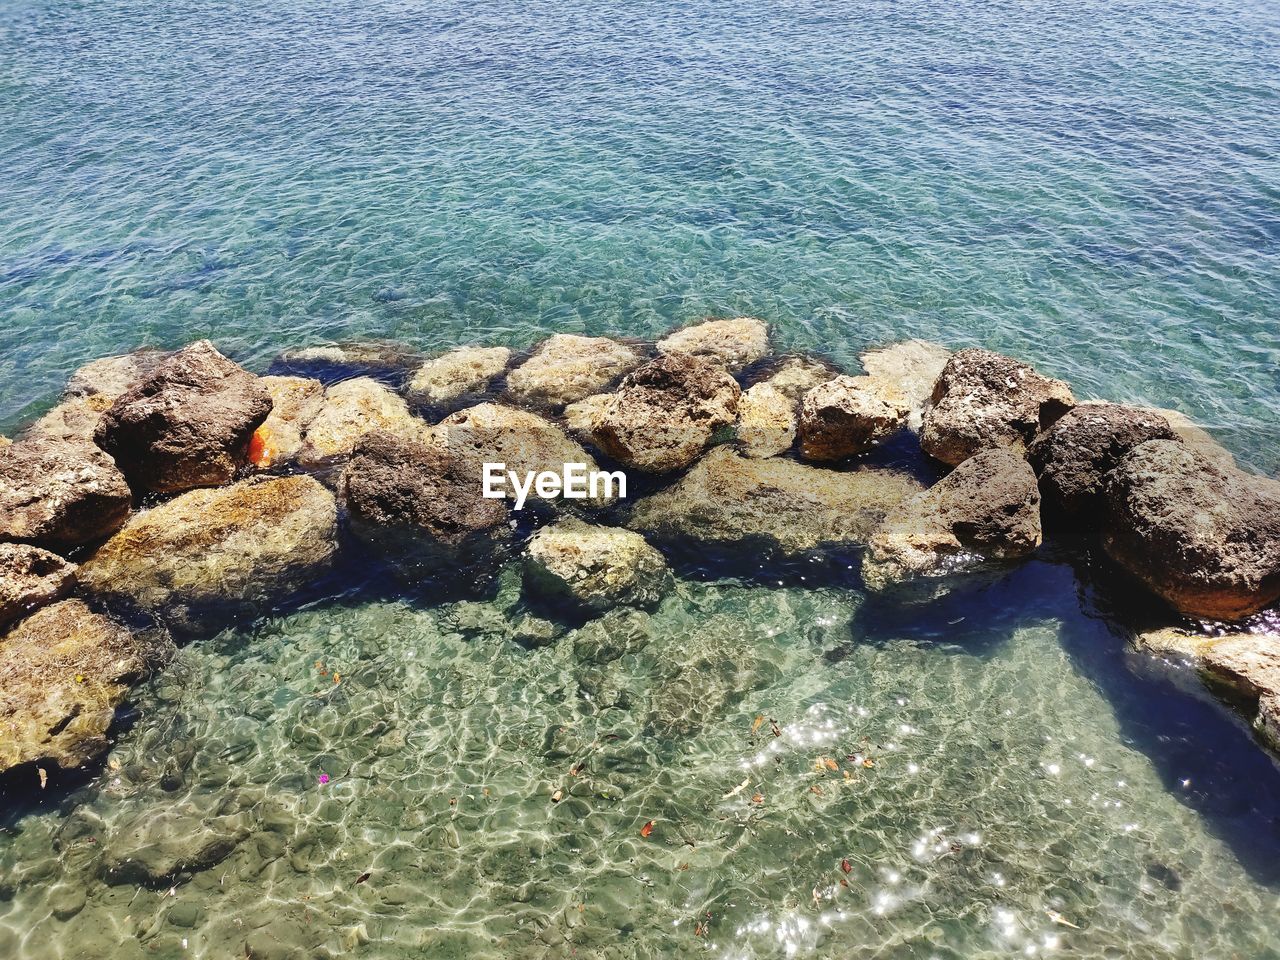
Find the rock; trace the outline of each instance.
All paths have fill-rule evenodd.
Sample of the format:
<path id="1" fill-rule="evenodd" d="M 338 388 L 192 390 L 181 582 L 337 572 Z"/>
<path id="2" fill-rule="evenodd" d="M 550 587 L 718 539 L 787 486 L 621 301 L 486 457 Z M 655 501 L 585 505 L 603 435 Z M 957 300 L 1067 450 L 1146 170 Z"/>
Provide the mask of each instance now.
<path id="1" fill-rule="evenodd" d="M 23 541 L 57 550 L 66 550 L 109 536 L 124 523 L 132 507 L 132 492 L 113 460 L 93 444 L 43 439 L 24 440 L 0 449 L 0 541 Z"/>
<path id="2" fill-rule="evenodd" d="M 150 349 L 141 349 L 128 354 L 102 358 L 90 362 L 77 369 L 69 380 L 63 397 L 70 398 L 97 396 L 106 398 L 109 404 L 155 370 L 171 354 L 165 351 Z"/>
<path id="3" fill-rule="evenodd" d="M 1107 476 L 1104 491 L 1106 507 L 1102 542 L 1109 556 L 1185 616 L 1234 620 L 1256 612 L 1280 598 L 1280 483 L 1213 462 L 1175 440 L 1151 440 L 1134 447 Z"/>
<path id="4" fill-rule="evenodd" d="M 705 543 L 725 545 L 758 544 L 793 555 L 828 546 L 861 545 L 889 511 L 920 491 L 919 485 L 906 476 L 890 471 L 873 469 L 845 472 L 814 468 L 787 459 L 748 459 L 727 448 L 716 448 L 675 485 L 637 502 L 627 525 L 663 540 L 688 538 Z"/>
<path id="5" fill-rule="evenodd" d="M 392 341 L 352 341 L 342 343 L 316 345 L 282 352 L 272 364 L 270 373 L 310 377 L 329 385 L 357 378 L 369 377 L 398 387 L 408 374 L 423 362 L 419 353 L 403 344 Z"/>
<path id="6" fill-rule="evenodd" d="M 1176 435 L 1165 420 L 1153 412 L 1120 405 L 1086 403 L 1075 407 L 1034 440 L 1028 449 L 1028 458 L 1039 477 L 1046 504 L 1065 517 L 1092 524 L 1099 520 L 1102 507 L 1101 494 L 1104 477 L 1134 446 L 1152 439 L 1175 439 Z"/>
<path id="7" fill-rule="evenodd" d="M 99 446 L 111 455 L 134 487 L 146 492 L 172 493 L 230 482 L 246 461 L 251 436 L 271 412 L 271 396 L 255 377 L 219 353 L 209 341 L 199 341 L 162 360 L 153 371 L 117 398 L 101 418 L 94 436 Z"/>
<path id="8" fill-rule="evenodd" d="M 672 584 L 665 558 L 638 534 L 628 530 L 591 525 L 576 519 L 564 519 L 535 533 L 526 547 L 524 570 L 526 587 L 540 598 L 547 596 L 568 600 L 591 611 L 600 612 L 622 605 L 646 608 L 656 606 Z"/>
<path id="9" fill-rule="evenodd" d="M 339 481 L 339 495 L 350 516 L 353 532 L 367 540 L 381 543 L 428 563 L 469 563 L 484 557 L 510 538 L 509 513 L 506 501 L 482 498 L 481 482 L 468 463 L 453 456 L 447 448 L 424 439 L 410 439 L 379 431 L 361 437 Z"/>
<path id="10" fill-rule="evenodd" d="M 653 629 L 649 613 L 633 607 L 617 607 L 590 621 L 572 633 L 574 654 L 578 661 L 600 665 L 640 651 L 651 642 Z"/>
<path id="11" fill-rule="evenodd" d="M 913 339 L 863 353 L 860 357 L 863 367 L 871 377 L 894 384 L 905 398 L 909 407 L 908 425 L 911 429 L 920 430 L 924 408 L 931 398 L 934 386 L 951 356 L 950 351 L 938 344 L 923 340 Z"/>
<path id="12" fill-rule="evenodd" d="M 298 456 L 299 463 L 309 469 L 324 469 L 349 456 L 362 436 L 375 430 L 407 438 L 422 437 L 427 429 L 427 423 L 411 413 L 405 400 L 380 383 L 368 377 L 360 377 L 327 387 L 323 403 L 306 430 L 303 447 Z"/>
<path id="13" fill-rule="evenodd" d="M 737 434 L 738 444 L 743 453 L 750 457 L 764 458 L 774 456 L 789 450 L 795 440 L 797 429 L 796 403 L 793 399 L 767 382 L 755 385 L 742 393 L 739 406 L 739 420 Z"/>
<path id="14" fill-rule="evenodd" d="M 103 878 L 111 885 L 171 886 L 198 872 L 211 868 L 226 859 L 249 833 L 236 816 L 201 817 L 193 810 L 180 807 L 137 814 L 111 830 L 104 846 Z"/>
<path id="15" fill-rule="evenodd" d="M 69 398 L 64 400 L 25 429 L 21 435 L 25 439 L 76 440 L 92 444 L 95 433 L 102 416 L 112 405 L 114 398 L 103 393 Z"/>
<path id="16" fill-rule="evenodd" d="M 1041 544 L 1040 496 L 1034 472 L 1022 457 L 1005 448 L 992 448 L 970 457 L 935 485 L 891 512 L 870 538 L 861 571 L 867 588 L 878 593 L 905 586 L 922 599 L 932 599 L 949 590 L 956 577 L 994 568 L 1032 553 Z"/>
<path id="17" fill-rule="evenodd" d="M 907 400 L 892 383 L 869 377 L 839 376 L 810 390 L 801 403 L 798 427 L 801 454 L 808 459 L 818 461 L 837 461 L 866 451 L 905 427 L 910 408 Z"/>
<path id="18" fill-rule="evenodd" d="M 840 375 L 841 371 L 826 361 L 811 357 L 794 356 L 781 359 L 765 379 L 760 381 L 785 395 L 793 401 L 799 402 L 805 394 L 815 387 Z"/>
<path id="19" fill-rule="evenodd" d="M 0 435 L 0 449 L 4 449 L 12 444 L 12 441 L 8 438 Z"/>
<path id="20" fill-rule="evenodd" d="M 695 357 L 674 353 L 660 357 L 628 375 L 598 413 L 594 438 L 601 450 L 624 465 L 650 473 L 666 473 L 687 467 L 707 449 L 719 429 L 733 424 L 737 418 L 741 388 L 727 373 Z"/>
<path id="21" fill-rule="evenodd" d="M 495 403 L 484 403 L 455 412 L 431 430 L 437 441 L 447 449 L 467 479 L 479 492 L 483 481 L 483 463 L 504 463 L 507 470 L 516 472 L 522 479 L 527 472 L 553 471 L 561 474 L 566 464 L 583 464 L 588 472 L 599 470 L 596 460 L 556 424 L 536 414 Z M 558 508 L 569 505 L 600 507 L 612 502 L 613 497 L 601 495 L 581 500 L 545 499 L 531 490 L 526 506 Z M 514 497 L 509 482 L 506 486 L 509 497 Z"/>
<path id="22" fill-rule="evenodd" d="M 80 581 L 87 589 L 105 595 L 124 598 L 185 631 L 201 627 L 200 615 L 216 611 L 254 614 L 307 584 L 327 568 L 336 551 L 337 516 L 334 496 L 312 477 L 292 476 L 279 478 L 255 477 L 224 488 L 195 490 L 135 515 L 119 533 L 105 543 L 80 568 Z"/>
<path id="23" fill-rule="evenodd" d="M 65 769 L 78 768 L 102 753 L 108 745 L 106 734 L 131 684 L 164 664 L 172 654 L 172 644 L 160 642 L 154 634 L 134 634 L 114 621 L 89 609 L 80 599 L 68 599 L 40 609 L 19 622 L 0 638 L 0 772 L 27 762 L 55 763 Z"/>
<path id="24" fill-rule="evenodd" d="M 1022 452 L 1038 431 L 1046 429 L 1076 404 L 1067 384 L 1041 375 L 1030 366 L 986 349 L 965 349 L 953 355 L 938 378 L 923 416 L 920 445 L 928 455 L 954 466 L 983 449 L 1001 446 Z"/>
<path id="25" fill-rule="evenodd" d="M 426 362 L 418 368 L 407 386 L 410 399 L 422 404 L 433 405 L 450 404 L 465 396 L 483 393 L 495 378 L 505 370 L 510 360 L 511 351 L 504 347 L 461 347 Z"/>
<path id="26" fill-rule="evenodd" d="M 259 379 L 260 384 L 267 389 L 273 404 L 271 413 L 255 433 L 250 452 L 250 458 L 256 467 L 264 468 L 295 460 L 302 450 L 306 431 L 324 404 L 324 388 L 319 380 L 292 376 L 266 376 Z"/>
<path id="27" fill-rule="evenodd" d="M 698 357 L 732 373 L 738 372 L 747 366 L 767 356 L 769 352 L 769 329 L 765 322 L 754 318 L 741 317 L 732 319 L 707 320 L 672 333 L 657 343 L 657 350 L 663 354 L 680 354 Z"/>
<path id="28" fill-rule="evenodd" d="M 32 546 L 21 544 L 0 543 L 0 628 L 36 609 L 66 597 L 75 585 L 76 567 L 55 554 Z"/>
<path id="29" fill-rule="evenodd" d="M 1235 467 L 1236 463 L 1234 455 L 1215 440 L 1213 436 L 1182 413 L 1173 409 L 1147 408 L 1149 412 L 1157 415 L 1165 419 L 1173 431 L 1188 447 L 1205 458 L 1222 466 Z"/>
<path id="30" fill-rule="evenodd" d="M 548 338 L 529 359 L 512 371 L 508 379 L 508 390 L 522 400 L 560 407 L 600 392 L 645 361 L 641 349 L 607 338 L 557 334 Z"/>
<path id="31" fill-rule="evenodd" d="M 572 433 L 581 438 L 592 442 L 598 428 L 602 414 L 610 401 L 611 394 L 604 393 L 593 395 L 566 406 L 561 415 Z"/>

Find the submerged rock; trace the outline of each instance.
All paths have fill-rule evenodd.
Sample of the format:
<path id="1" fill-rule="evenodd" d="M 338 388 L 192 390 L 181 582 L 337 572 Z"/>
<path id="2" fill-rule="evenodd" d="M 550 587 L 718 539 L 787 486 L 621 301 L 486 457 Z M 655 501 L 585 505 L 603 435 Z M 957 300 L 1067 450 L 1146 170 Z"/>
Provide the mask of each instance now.
<path id="1" fill-rule="evenodd" d="M 905 586 L 925 599 L 931 599 L 949 590 L 957 577 L 985 570 L 995 572 L 1004 563 L 1030 555 L 1041 543 L 1040 496 L 1034 472 L 1024 459 L 1008 449 L 993 448 L 969 458 L 931 488 L 901 505 L 888 515 L 869 540 L 862 571 L 866 587 L 878 593 Z"/>
<path id="2" fill-rule="evenodd" d="M 665 559 L 638 534 L 628 530 L 591 525 L 575 519 L 565 519 L 538 531 L 530 540 L 526 549 L 524 572 L 526 585 L 540 597 L 547 595 L 567 599 L 592 611 L 601 612 L 619 605 L 642 607 L 655 607 L 672 583 Z"/>
<path id="3" fill-rule="evenodd" d="M 411 439 L 379 431 L 365 435 L 358 442 L 339 483 L 339 494 L 350 516 L 353 532 L 369 541 L 383 543 L 397 551 L 429 563 L 467 563 L 484 558 L 495 547 L 509 539 L 508 508 L 504 500 L 482 498 L 482 486 L 468 464 L 452 455 L 448 449 L 424 439 Z"/>
<path id="4" fill-rule="evenodd" d="M 27 762 L 51 762 L 67 770 L 81 766 L 102 753 L 107 746 L 106 734 L 131 684 L 165 663 L 172 654 L 172 646 L 155 633 L 134 634 L 116 622 L 91 610 L 83 601 L 71 598 L 37 610 L 0 637 L 0 773 Z"/>
<path id="5" fill-rule="evenodd" d="M 255 477 L 224 488 L 195 490 L 135 515 L 121 531 L 100 547 L 80 568 L 80 582 L 89 590 L 104 595 L 124 598 L 184 630 L 199 629 L 201 614 L 223 610 L 253 614 L 310 582 L 327 568 L 336 551 L 337 514 L 334 496 L 312 477 L 293 476 L 280 478 Z"/>
<path id="6" fill-rule="evenodd" d="M 340 343 L 316 345 L 282 352 L 272 365 L 271 372 L 315 378 L 328 385 L 356 378 L 368 377 L 399 385 L 410 370 L 414 369 L 422 362 L 421 354 L 405 345 L 392 341 L 352 341 Z"/>
<path id="7" fill-rule="evenodd" d="M 93 443 L 95 433 L 102 416 L 111 406 L 115 398 L 104 394 L 95 394 L 65 399 L 25 429 L 22 434 L 24 439 L 76 440 L 88 443 Z"/>
<path id="8" fill-rule="evenodd" d="M 65 390 L 65 398 L 98 396 L 113 401 L 155 370 L 171 353 L 164 351 L 144 348 L 127 354 L 97 359 L 78 368 L 69 380 Z"/>
<path id="9" fill-rule="evenodd" d="M 111 885 L 170 886 L 225 860 L 250 833 L 237 815 L 204 817 L 189 809 L 179 808 L 139 814 L 111 829 L 104 849 L 103 878 Z"/>
<path id="10" fill-rule="evenodd" d="M 917 430 L 921 428 L 924 408 L 931 398 L 934 386 L 951 356 L 950 351 L 938 344 L 923 340 L 913 339 L 863 353 L 860 359 L 867 374 L 876 379 L 892 383 L 905 398 L 909 407 L 908 426 Z"/>
<path id="11" fill-rule="evenodd" d="M 298 460 L 306 468 L 319 470 L 331 466 L 350 456 L 360 438 L 369 432 L 379 431 L 407 438 L 421 437 L 428 428 L 426 422 L 413 415 L 404 399 L 379 382 L 366 376 L 335 384 L 326 389 L 322 405 L 308 426 Z"/>
<path id="12" fill-rule="evenodd" d="M 687 467 L 705 451 L 720 428 L 729 426 L 737 420 L 741 388 L 728 374 L 700 359 L 676 353 L 662 356 L 628 375 L 596 415 L 594 439 L 599 447 L 609 456 L 627 466 L 650 473 L 666 473 Z"/>
<path id="13" fill-rule="evenodd" d="M 38 608 L 68 596 L 75 584 L 77 566 L 52 553 L 26 544 L 0 543 L 0 628 Z"/>
<path id="14" fill-rule="evenodd" d="M 600 392 L 645 361 L 644 353 L 638 348 L 607 338 L 557 334 L 548 338 L 529 359 L 512 371 L 508 379 L 508 388 L 512 394 L 523 400 L 559 407 Z"/>
<path id="15" fill-rule="evenodd" d="M 273 404 L 271 413 L 255 433 L 250 453 L 254 465 L 263 468 L 295 460 L 302 450 L 304 434 L 323 405 L 325 389 L 319 380 L 290 376 L 264 376 L 258 381 L 268 390 Z"/>
<path id="16" fill-rule="evenodd" d="M 739 448 L 749 457 L 766 458 L 788 451 L 794 443 L 797 431 L 796 401 L 767 382 L 753 386 L 742 393 L 739 406 L 739 420 L 737 434 Z"/>
<path id="17" fill-rule="evenodd" d="M 805 458 L 817 461 L 837 461 L 866 451 L 905 427 L 910 409 L 907 399 L 892 383 L 869 377 L 839 376 L 812 389 L 803 397 L 798 426 L 801 452 Z"/>
<path id="18" fill-rule="evenodd" d="M 468 347 L 458 348 L 427 361 L 419 367 L 408 384 L 407 392 L 411 400 L 428 405 L 450 404 L 465 396 L 482 393 L 507 368 L 512 352 L 506 347 Z"/>
<path id="19" fill-rule="evenodd" d="M 1104 490 L 1106 509 L 1103 544 L 1107 554 L 1185 616 L 1233 620 L 1249 615 L 1280 599 L 1280 483 L 1208 460 L 1176 440 L 1152 440 L 1134 447 L 1108 475 Z"/>
<path id="20" fill-rule="evenodd" d="M 251 436 L 272 410 L 270 395 L 254 376 L 219 353 L 209 341 L 199 341 L 162 360 L 150 374 L 119 396 L 101 418 L 94 439 L 114 459 L 134 487 L 149 492 L 172 493 L 230 482 L 245 463 Z"/>
<path id="21" fill-rule="evenodd" d="M 954 466 L 983 449 L 1006 446 L 1022 453 L 1038 431 L 1048 428 L 1076 404 L 1068 384 L 1039 374 L 1030 366 L 986 349 L 960 350 L 949 359 L 937 381 L 923 415 L 921 446 L 928 455 Z"/>
<path id="22" fill-rule="evenodd" d="M 529 472 L 551 471 L 560 474 L 567 464 L 582 464 L 587 472 L 599 470 L 597 462 L 580 444 L 573 440 L 555 423 L 534 413 L 495 403 L 483 403 L 452 414 L 432 429 L 432 435 L 448 452 L 478 495 L 483 483 L 483 464 L 500 463 L 523 478 Z M 544 506 L 557 507 L 577 505 L 597 507 L 606 505 L 614 500 L 600 486 L 595 497 L 573 500 L 541 497 L 536 490 L 530 492 L 526 506 Z M 515 498 L 510 484 L 504 485 L 509 498 Z"/>
<path id="23" fill-rule="evenodd" d="M 900 473 L 875 469 L 841 472 L 811 467 L 786 459 L 748 459 L 725 447 L 711 451 L 677 484 L 637 502 L 627 525 L 662 539 L 689 539 L 714 544 L 760 544 L 794 555 L 828 546 L 862 544 L 890 510 L 921 490 L 918 484 Z"/>
<path id="24" fill-rule="evenodd" d="M 741 317 L 730 319 L 707 320 L 674 332 L 657 343 L 657 350 L 663 354 L 679 354 L 697 357 L 732 373 L 738 372 L 747 366 L 767 356 L 769 352 L 769 328 L 765 322 L 756 318 Z"/>
<path id="25" fill-rule="evenodd" d="M 56 550 L 67 550 L 108 536 L 123 525 L 132 507 L 132 492 L 113 460 L 93 444 L 33 438 L 0 448 L 0 541 L 28 542 Z"/>
<path id="26" fill-rule="evenodd" d="M 1063 515 L 1074 520 L 1096 523 L 1101 517 L 1103 478 L 1134 446 L 1152 439 L 1173 439 L 1177 436 L 1164 419 L 1150 411 L 1120 405 L 1086 403 L 1075 407 L 1034 440 L 1028 449 L 1028 458 L 1039 476 L 1041 488 L 1048 504 Z"/>
<path id="27" fill-rule="evenodd" d="M 782 393 L 792 400 L 798 402 L 810 390 L 840 375 L 841 371 L 828 362 L 814 357 L 798 356 L 784 357 L 774 365 L 766 378 L 759 381 Z"/>

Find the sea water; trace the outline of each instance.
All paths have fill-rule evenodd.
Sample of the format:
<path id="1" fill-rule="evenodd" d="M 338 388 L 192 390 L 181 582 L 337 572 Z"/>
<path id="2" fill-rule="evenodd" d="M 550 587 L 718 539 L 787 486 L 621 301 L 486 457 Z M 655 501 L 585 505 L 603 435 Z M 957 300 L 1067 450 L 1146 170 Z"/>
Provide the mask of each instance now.
<path id="1" fill-rule="evenodd" d="M 913 336 L 1000 349 L 1072 382 L 1079 395 L 1176 407 L 1204 423 L 1249 467 L 1279 467 L 1280 15 L 1270 3 L 902 3 L 306 3 L 7 0 L 0 10 L 0 433 L 48 408 L 77 363 L 144 344 L 172 347 L 205 335 L 256 371 L 287 346 L 365 337 L 398 339 L 427 352 L 470 341 L 524 347 L 553 331 L 650 337 L 707 314 L 768 318 L 780 350 L 818 350 L 853 370 L 860 349 Z M 0 957 L 1005 957 L 1268 957 L 1280 883 L 1280 776 L 1238 719 L 1133 658 L 1101 610 L 1088 566 L 1049 554 L 996 585 L 926 609 L 884 609 L 846 580 L 762 568 L 688 569 L 658 611 L 578 626 L 541 648 L 515 635 L 512 572 L 496 597 L 444 602 L 366 584 L 185 646 L 170 670 L 138 691 L 101 769 L 7 796 L 0 840 Z M 169 841 L 225 840 L 195 871 L 161 887 L 115 882 L 110 866 L 137 838 Z"/>

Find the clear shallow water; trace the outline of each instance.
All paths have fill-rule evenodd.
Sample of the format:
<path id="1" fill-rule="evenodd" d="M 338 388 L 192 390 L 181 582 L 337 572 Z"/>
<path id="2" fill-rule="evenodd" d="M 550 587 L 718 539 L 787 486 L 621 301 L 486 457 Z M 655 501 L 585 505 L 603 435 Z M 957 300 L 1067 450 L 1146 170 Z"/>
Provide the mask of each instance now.
<path id="1" fill-rule="evenodd" d="M 861 348 L 910 336 L 1000 348 L 1072 381 L 1081 395 L 1156 403 L 1190 412 L 1257 468 L 1280 467 L 1277 305 L 1280 301 L 1280 16 L 1273 5 L 1184 3 L 764 5 L 256 4 L 8 1 L 0 9 L 0 430 L 7 432 L 52 402 L 77 363 L 145 343 L 171 347 L 203 335 L 258 370 L 285 346 L 362 336 L 399 338 L 425 350 L 472 341 L 526 345 L 555 330 L 648 336 L 707 313 L 754 313 L 774 322 L 780 348 L 817 349 L 852 367 Z M 144 689 L 108 766 L 81 788 L 27 798 L 0 835 L 0 957 L 293 955 L 462 956 L 982 957 L 1049 951 L 1087 957 L 1266 957 L 1280 880 L 1280 776 L 1243 730 L 1215 708 L 1129 671 L 1120 640 L 1082 609 L 1069 569 L 1037 563 L 980 597 L 906 617 L 865 610 L 857 590 L 686 582 L 649 623 L 612 627 L 630 652 L 608 661 L 590 631 L 531 652 L 511 641 L 505 599 L 462 608 L 363 597 L 322 605 L 187 647 L 166 676 Z M 104 863 L 147 824 L 182 837 L 210 830 L 236 840 L 231 854 L 170 892 L 104 882 Z"/>
<path id="2" fill-rule="evenodd" d="M 526 345 L 550 330 L 648 335 L 706 313 L 752 313 L 776 322 L 784 346 L 821 348 L 850 363 L 864 345 L 915 336 L 1002 349 L 1073 381 L 1082 394 L 1177 407 L 1222 430 L 1235 450 L 1266 470 L 1280 465 L 1280 344 L 1275 331 L 1280 289 L 1280 16 L 1271 2 L 980 3 L 550 3 L 272 3 L 7 0 L 0 9 L 0 430 L 51 401 L 75 363 L 145 342 L 170 347 L 204 335 L 260 368 L 285 344 L 376 333 L 431 347 L 478 339 Z"/>

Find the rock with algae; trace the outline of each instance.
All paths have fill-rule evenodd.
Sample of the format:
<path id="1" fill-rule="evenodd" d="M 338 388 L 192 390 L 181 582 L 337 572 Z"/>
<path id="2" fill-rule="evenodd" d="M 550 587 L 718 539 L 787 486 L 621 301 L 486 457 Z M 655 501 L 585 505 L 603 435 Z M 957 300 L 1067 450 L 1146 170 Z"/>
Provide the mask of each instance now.
<path id="1" fill-rule="evenodd" d="M 658 342 L 657 349 L 662 354 L 681 354 L 700 358 L 731 373 L 736 373 L 769 354 L 769 327 L 764 321 L 748 316 L 728 319 L 709 319 L 673 332 Z"/>
<path id="2" fill-rule="evenodd" d="M 306 429 L 303 446 L 298 455 L 299 463 L 308 469 L 322 470 L 340 463 L 350 456 L 360 438 L 373 430 L 408 438 L 423 436 L 428 424 L 412 414 L 404 399 L 381 383 L 369 377 L 360 377 L 332 385 L 326 389 L 323 402 Z"/>
<path id="3" fill-rule="evenodd" d="M 75 585 L 77 566 L 46 550 L 23 544 L 0 543 L 0 628 L 40 607 L 61 599 L 68 595 Z"/>
<path id="4" fill-rule="evenodd" d="M 508 390 L 520 400 L 560 407 L 600 392 L 642 363 L 646 357 L 639 348 L 604 337 L 589 337 L 567 334 L 557 334 L 548 338 L 533 354 L 508 376 Z"/>
<path id="5" fill-rule="evenodd" d="M 411 378 L 407 388 L 409 398 L 419 403 L 433 406 L 453 403 L 464 397 L 484 392 L 506 368 L 512 353 L 507 347 L 489 347 L 467 346 L 449 351 L 422 364 Z"/>
<path id="6" fill-rule="evenodd" d="M 66 769 L 78 768 L 101 754 L 108 747 L 107 735 L 118 705 L 125 699 L 131 684 L 164 664 L 172 655 L 172 643 L 159 631 L 132 632 L 119 623 L 89 608 L 81 599 L 67 599 L 42 608 L 17 623 L 0 638 L 0 773 L 29 762 L 49 762 Z"/>
<path id="7" fill-rule="evenodd" d="M 802 400 L 798 426 L 801 453 L 806 459 L 818 461 L 836 461 L 865 452 L 905 427 L 910 409 L 909 402 L 893 382 L 870 377 L 838 376 L 808 391 Z"/>
<path id="8" fill-rule="evenodd" d="M 671 585 L 671 576 L 663 556 L 638 534 L 630 530 L 592 525 L 573 518 L 566 518 L 540 530 L 530 539 L 525 552 L 524 576 L 527 587 L 538 596 L 559 597 L 596 613 L 619 605 L 654 607 Z"/>

